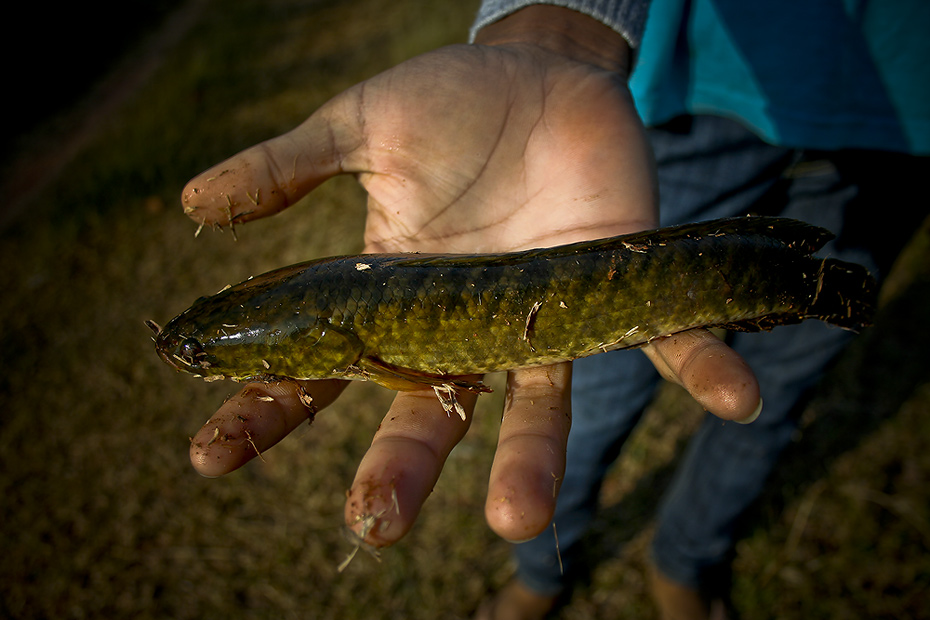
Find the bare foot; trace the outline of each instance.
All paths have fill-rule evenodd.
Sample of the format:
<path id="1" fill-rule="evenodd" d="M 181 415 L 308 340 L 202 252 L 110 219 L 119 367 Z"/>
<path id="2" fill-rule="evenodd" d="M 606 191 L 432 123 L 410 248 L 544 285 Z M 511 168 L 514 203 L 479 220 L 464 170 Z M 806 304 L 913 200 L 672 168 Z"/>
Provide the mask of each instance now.
<path id="1" fill-rule="evenodd" d="M 497 593 L 483 602 L 479 607 L 473 620 L 543 620 L 555 606 L 557 596 L 544 595 L 531 590 L 516 579 L 509 582 Z"/>
<path id="2" fill-rule="evenodd" d="M 730 618 L 726 605 L 720 599 L 710 600 L 697 590 L 672 581 L 653 568 L 650 574 L 650 581 L 652 597 L 659 611 L 659 615 L 662 620 L 726 620 Z"/>

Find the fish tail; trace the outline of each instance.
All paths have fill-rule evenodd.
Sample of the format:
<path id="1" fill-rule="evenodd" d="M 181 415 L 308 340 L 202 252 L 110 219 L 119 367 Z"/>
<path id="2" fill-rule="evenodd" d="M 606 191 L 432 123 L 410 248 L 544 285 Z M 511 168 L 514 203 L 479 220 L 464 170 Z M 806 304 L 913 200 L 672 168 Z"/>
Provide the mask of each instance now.
<path id="1" fill-rule="evenodd" d="M 858 332 L 871 324 L 876 310 L 878 287 L 875 280 L 864 266 L 856 264 L 823 258 L 817 276 L 816 288 L 806 318 L 816 318 L 849 330 Z"/>

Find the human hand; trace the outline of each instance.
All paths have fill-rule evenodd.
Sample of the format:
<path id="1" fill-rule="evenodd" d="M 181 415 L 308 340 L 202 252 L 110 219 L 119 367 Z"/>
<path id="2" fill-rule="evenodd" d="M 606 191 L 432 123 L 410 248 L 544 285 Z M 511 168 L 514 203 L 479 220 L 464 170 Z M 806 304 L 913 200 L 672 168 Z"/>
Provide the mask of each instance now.
<path id="1" fill-rule="evenodd" d="M 547 246 L 641 230 L 656 226 L 656 189 L 651 156 L 626 86 L 629 50 L 620 36 L 590 19 L 567 9 L 540 6 L 528 8 L 483 30 L 476 46 L 452 46 L 412 59 L 337 96 L 291 132 L 247 150 L 191 180 L 182 195 L 185 211 L 199 223 L 238 224 L 277 213 L 335 174 L 355 174 L 368 192 L 365 252 L 492 252 Z M 561 479 L 570 420 L 570 363 L 508 372 L 506 405 L 485 508 L 490 526 L 509 541 L 530 538 L 548 526 L 554 508 L 553 479 Z M 468 429 L 476 396 L 460 394 L 467 422 L 446 416 L 432 389 L 398 393 L 360 466 L 346 505 L 346 521 L 370 543 L 381 547 L 396 541 L 409 530 L 440 472 L 447 455 Z M 279 441 L 307 418 L 305 390 L 317 411 L 338 398 L 345 381 L 251 384 L 222 406 L 192 441 L 191 458 L 205 476 L 229 472 Z M 709 410 L 728 418 L 743 418 L 755 408 L 759 396 L 750 372 L 734 354 L 706 332 L 693 332 L 648 346 L 650 358 L 666 376 L 685 385 Z"/>

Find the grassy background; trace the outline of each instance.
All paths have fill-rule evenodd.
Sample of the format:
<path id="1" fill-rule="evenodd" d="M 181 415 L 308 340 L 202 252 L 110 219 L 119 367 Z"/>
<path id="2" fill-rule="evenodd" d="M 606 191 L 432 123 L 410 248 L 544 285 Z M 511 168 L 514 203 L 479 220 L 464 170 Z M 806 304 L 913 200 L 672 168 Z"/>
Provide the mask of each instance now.
<path id="1" fill-rule="evenodd" d="M 239 229 L 239 240 L 217 233 L 194 238 L 195 225 L 182 215 L 177 194 L 187 178 L 239 149 L 288 129 L 336 92 L 410 56 L 463 38 L 477 2 L 389 0 L 191 0 L 200 11 L 180 41 L 165 52 L 150 79 L 100 124 L 59 173 L 11 214 L 0 234 L 0 511 L 0 617 L 21 618 L 465 618 L 485 593 L 507 580 L 509 549 L 486 529 L 482 516 L 484 490 L 496 436 L 500 391 L 484 399 L 468 437 L 455 451 L 414 532 L 377 561 L 360 554 L 342 575 L 335 568 L 352 548 L 341 536 L 343 493 L 391 395 L 375 386 L 356 384 L 336 405 L 257 461 L 230 476 L 210 481 L 195 475 L 187 460 L 187 439 L 234 387 L 176 375 L 155 357 L 144 318 L 164 322 L 202 294 L 284 263 L 358 250 L 365 197 L 350 178 L 330 182 L 286 214 Z M 930 370 L 926 318 L 930 309 L 930 230 L 925 226 L 915 237 L 887 289 L 880 319 L 845 355 L 811 403 L 796 441 L 749 523 L 736 555 L 735 600 L 745 618 L 930 617 Z M 564 618 L 614 617 L 651 618 L 642 572 L 653 510 L 682 443 L 700 418 L 700 409 L 676 388 L 664 389 L 608 481 L 591 544 L 591 576 L 561 613 Z"/>

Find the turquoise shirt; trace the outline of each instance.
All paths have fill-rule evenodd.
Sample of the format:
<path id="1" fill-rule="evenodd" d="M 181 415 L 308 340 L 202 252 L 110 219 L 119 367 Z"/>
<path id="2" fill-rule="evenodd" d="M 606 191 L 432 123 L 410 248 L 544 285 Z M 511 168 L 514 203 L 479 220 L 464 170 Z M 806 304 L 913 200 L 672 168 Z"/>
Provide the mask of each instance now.
<path id="1" fill-rule="evenodd" d="M 639 111 L 647 125 L 655 125 L 682 114 L 716 114 L 740 120 L 770 143 L 791 147 L 824 149 L 859 148 L 930 154 L 930 0 L 653 0 L 630 84 Z"/>
<path id="2" fill-rule="evenodd" d="M 561 5 L 586 14 L 620 32 L 639 53 L 630 84 L 639 110 L 647 125 L 655 125 L 682 114 L 716 114 L 740 120 L 769 142 L 790 147 L 823 149 L 864 148 L 930 155 L 930 0 L 653 0 L 650 6 L 649 0 L 484 0 L 472 29 L 472 38 L 478 29 L 525 6 L 539 3 Z"/>

